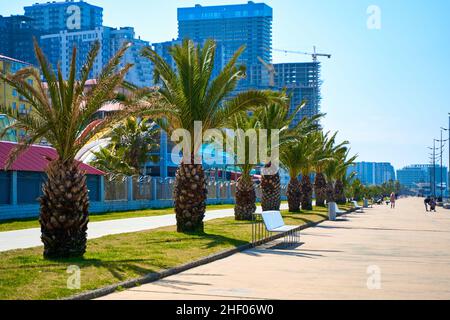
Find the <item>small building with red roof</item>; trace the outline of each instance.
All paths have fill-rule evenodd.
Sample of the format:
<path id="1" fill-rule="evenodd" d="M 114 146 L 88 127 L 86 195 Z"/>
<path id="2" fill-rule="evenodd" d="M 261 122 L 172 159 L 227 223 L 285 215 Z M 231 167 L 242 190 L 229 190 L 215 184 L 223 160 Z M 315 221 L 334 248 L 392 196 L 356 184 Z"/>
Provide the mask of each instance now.
<path id="1" fill-rule="evenodd" d="M 38 199 L 42 194 L 42 185 L 46 180 L 46 176 L 45 171 L 50 161 L 57 158 L 57 151 L 52 147 L 32 145 L 17 158 L 10 168 L 6 169 L 6 164 L 10 154 L 17 145 L 17 143 L 0 141 L 0 220 L 2 211 L 7 210 L 6 206 L 18 207 L 16 206 L 38 205 Z M 86 172 L 90 201 L 100 201 L 101 195 L 101 188 L 103 172 L 87 164 L 79 163 L 80 169 Z"/>

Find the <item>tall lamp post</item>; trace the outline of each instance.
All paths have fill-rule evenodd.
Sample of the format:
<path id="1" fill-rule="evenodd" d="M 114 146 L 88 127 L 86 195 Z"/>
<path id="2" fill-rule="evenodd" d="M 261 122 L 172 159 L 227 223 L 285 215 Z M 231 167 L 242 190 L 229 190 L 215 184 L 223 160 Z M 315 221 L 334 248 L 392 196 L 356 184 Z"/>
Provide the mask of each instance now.
<path id="1" fill-rule="evenodd" d="M 427 147 L 431 150 L 433 150 L 433 153 L 429 155 L 433 157 L 431 159 L 432 163 L 432 167 L 430 168 L 432 171 L 432 173 L 430 175 L 430 192 L 432 197 L 436 196 L 435 195 L 436 179 L 435 173 L 436 157 L 436 139 L 433 139 L 433 147 Z"/>
<path id="2" fill-rule="evenodd" d="M 444 142 L 450 141 L 448 139 L 444 140 L 443 137 L 443 131 L 448 129 L 446 129 L 441 127 L 441 138 L 442 139 L 438 140 L 435 139 L 436 142 L 440 142 L 440 184 L 440 198 L 442 201 L 443 197 L 443 158 L 444 146 Z"/>
<path id="3" fill-rule="evenodd" d="M 447 128 L 445 128 L 441 127 L 441 134 L 442 136 L 442 131 L 447 131 L 449 133 L 449 137 L 448 137 L 447 141 L 449 141 L 449 161 L 447 170 L 448 169 L 449 171 L 447 172 L 450 172 L 450 114 L 449 112 L 449 127 Z M 450 197 L 450 195 L 449 180 L 447 176 L 447 189 L 448 193 L 447 196 Z M 442 137 L 441 138 L 442 140 Z"/>

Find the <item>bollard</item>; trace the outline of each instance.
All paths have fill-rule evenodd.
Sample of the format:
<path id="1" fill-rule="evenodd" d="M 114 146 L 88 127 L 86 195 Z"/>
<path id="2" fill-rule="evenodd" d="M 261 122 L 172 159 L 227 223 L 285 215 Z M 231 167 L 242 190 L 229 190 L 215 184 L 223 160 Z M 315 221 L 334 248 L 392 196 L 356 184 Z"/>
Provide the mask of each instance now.
<path id="1" fill-rule="evenodd" d="M 332 221 L 336 221 L 336 204 L 333 202 L 331 202 L 329 203 L 328 204 L 329 220 Z"/>
<path id="2" fill-rule="evenodd" d="M 364 199 L 364 202 L 363 207 L 365 208 L 369 208 L 369 203 L 368 199 Z"/>

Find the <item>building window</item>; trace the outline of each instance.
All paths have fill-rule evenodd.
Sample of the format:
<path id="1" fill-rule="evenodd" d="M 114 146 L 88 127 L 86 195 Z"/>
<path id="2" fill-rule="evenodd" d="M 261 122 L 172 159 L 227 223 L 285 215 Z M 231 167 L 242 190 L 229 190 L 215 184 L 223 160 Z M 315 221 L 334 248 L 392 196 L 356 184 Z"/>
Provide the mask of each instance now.
<path id="1" fill-rule="evenodd" d="M 12 89 L 12 95 L 13 97 L 17 97 L 18 95 L 17 90 L 16 89 Z"/>
<path id="2" fill-rule="evenodd" d="M 17 104 L 18 103 L 14 102 L 12 104 L 12 109 L 15 110 L 17 109 Z"/>

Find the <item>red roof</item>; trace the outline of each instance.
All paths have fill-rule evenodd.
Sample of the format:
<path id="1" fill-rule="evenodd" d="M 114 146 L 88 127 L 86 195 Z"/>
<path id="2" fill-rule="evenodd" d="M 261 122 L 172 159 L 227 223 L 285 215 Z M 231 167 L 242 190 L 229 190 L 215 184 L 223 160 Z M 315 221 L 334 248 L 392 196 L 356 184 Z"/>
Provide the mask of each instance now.
<path id="1" fill-rule="evenodd" d="M 20 155 L 16 160 L 9 170 L 14 171 L 44 172 L 49 162 L 47 158 L 54 159 L 58 158 L 55 148 L 33 145 Z M 5 170 L 5 165 L 9 155 L 13 148 L 18 145 L 16 143 L 0 141 L 0 170 Z M 90 175 L 103 175 L 103 172 L 89 165 L 80 162 L 79 168 Z"/>

